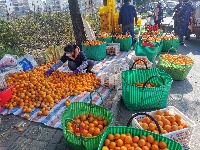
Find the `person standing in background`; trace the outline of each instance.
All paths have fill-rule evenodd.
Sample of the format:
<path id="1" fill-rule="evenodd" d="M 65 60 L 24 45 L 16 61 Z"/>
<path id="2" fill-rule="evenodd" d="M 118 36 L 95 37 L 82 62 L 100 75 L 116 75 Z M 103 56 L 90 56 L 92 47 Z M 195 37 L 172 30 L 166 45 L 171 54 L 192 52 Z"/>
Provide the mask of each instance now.
<path id="1" fill-rule="evenodd" d="M 124 35 L 128 32 L 130 32 L 131 35 L 133 40 L 133 45 L 135 42 L 134 27 L 134 18 L 137 26 L 137 15 L 135 7 L 131 4 L 130 5 L 130 0 L 124 0 L 124 3 L 120 10 L 119 14 L 118 25 L 122 24 L 122 34 Z"/>
<path id="2" fill-rule="evenodd" d="M 175 13 L 173 17 L 174 21 L 174 31 L 175 35 L 178 35 L 178 29 L 177 31 L 178 25 L 178 20 L 180 12 L 182 5 L 182 0 L 179 0 L 179 4 L 177 4 L 174 8 Z"/>
<path id="3" fill-rule="evenodd" d="M 184 45 L 184 37 L 187 33 L 188 28 L 190 20 L 190 18 L 195 9 L 194 8 L 191 2 L 188 1 L 190 0 L 183 0 L 183 4 L 181 8 L 180 7 L 180 12 L 178 18 L 177 30 L 179 38 L 179 41 L 180 45 Z"/>
<path id="4" fill-rule="evenodd" d="M 157 24 L 160 29 L 161 20 L 162 22 L 163 19 L 163 9 L 160 2 L 158 2 L 157 6 L 154 11 L 154 20 L 155 24 Z"/>

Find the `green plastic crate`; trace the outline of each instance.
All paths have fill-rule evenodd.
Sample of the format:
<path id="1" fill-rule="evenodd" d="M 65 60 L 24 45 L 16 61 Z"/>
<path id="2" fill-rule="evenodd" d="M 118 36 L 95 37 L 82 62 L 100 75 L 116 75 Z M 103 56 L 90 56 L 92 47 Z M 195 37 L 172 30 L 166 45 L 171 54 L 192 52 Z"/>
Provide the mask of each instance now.
<path id="1" fill-rule="evenodd" d="M 182 148 L 180 144 L 172 140 L 162 136 L 162 135 L 152 133 L 152 132 L 147 131 L 131 127 L 121 126 L 114 126 L 107 128 L 107 129 L 104 133 L 102 137 L 101 141 L 99 145 L 98 150 L 102 150 L 103 145 L 104 147 L 104 142 L 107 138 L 108 134 L 117 134 L 115 133 L 124 134 L 129 133 L 133 136 L 140 136 L 144 135 L 145 136 L 152 135 L 156 141 L 157 140 L 158 142 L 162 141 L 166 142 L 167 145 L 170 150 L 182 150 Z"/>
<path id="2" fill-rule="evenodd" d="M 122 98 L 126 107 L 130 110 L 140 110 L 151 109 L 155 108 L 158 109 L 166 107 L 169 93 L 170 93 L 170 90 L 172 82 L 172 78 L 165 72 L 164 71 L 157 68 L 153 68 L 149 69 L 142 69 L 123 71 L 122 74 Z M 154 87 L 150 88 L 146 87 L 140 87 L 133 85 L 137 82 L 147 82 L 147 81 L 155 84 L 159 87 Z"/>
<path id="3" fill-rule="evenodd" d="M 82 45 L 82 49 L 85 54 L 89 60 L 90 59 L 96 60 L 98 61 L 103 59 L 106 58 L 106 43 L 104 43 L 104 44 L 92 46 L 88 46 Z"/>
<path id="4" fill-rule="evenodd" d="M 120 51 L 129 51 L 131 49 L 132 43 L 132 37 L 128 37 L 130 38 L 123 39 L 119 39 L 113 38 L 113 42 L 116 43 L 120 43 Z"/>
<path id="5" fill-rule="evenodd" d="M 187 65 L 181 65 L 172 63 L 168 61 L 162 59 L 162 55 L 160 55 L 159 58 L 159 60 L 157 64 L 157 68 L 161 69 L 163 70 L 171 76 L 173 80 L 184 80 L 187 76 L 193 66 L 193 64 Z"/>
<path id="6" fill-rule="evenodd" d="M 72 119 L 74 119 L 75 116 L 78 116 L 82 114 L 87 114 L 91 112 L 96 116 L 100 115 L 104 117 L 103 118 L 109 121 L 109 125 L 112 123 L 113 119 L 113 114 L 107 109 L 103 107 L 98 106 L 94 104 L 81 102 L 73 102 L 75 103 L 71 103 L 63 113 L 62 116 L 61 121 L 63 129 L 64 138 L 67 145 L 69 147 L 75 150 L 95 150 L 97 149 L 102 136 L 104 131 L 99 135 L 91 138 L 84 137 L 80 138 L 80 136 L 78 136 L 69 131 L 66 125 L 68 121 L 69 122 L 72 120 L 67 120 L 67 118 Z"/>
<path id="7" fill-rule="evenodd" d="M 146 57 L 150 60 L 148 61 L 154 62 L 157 55 L 159 51 L 159 47 L 158 45 L 154 47 L 142 46 L 142 41 L 137 42 L 134 46 L 134 48 L 136 56 L 148 56 Z"/>
<path id="8" fill-rule="evenodd" d="M 163 39 L 163 43 L 162 52 L 177 52 L 179 45 L 179 38 L 174 38 L 176 39 L 167 40 Z"/>

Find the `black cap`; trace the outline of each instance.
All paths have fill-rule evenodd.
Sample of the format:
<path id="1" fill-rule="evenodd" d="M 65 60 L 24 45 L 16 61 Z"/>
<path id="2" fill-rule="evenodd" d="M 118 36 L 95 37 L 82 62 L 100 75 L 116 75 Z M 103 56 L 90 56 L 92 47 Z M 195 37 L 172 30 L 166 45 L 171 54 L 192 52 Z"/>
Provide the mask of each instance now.
<path id="1" fill-rule="evenodd" d="M 72 52 L 74 49 L 72 45 L 67 45 L 64 47 L 64 51 L 67 52 Z"/>

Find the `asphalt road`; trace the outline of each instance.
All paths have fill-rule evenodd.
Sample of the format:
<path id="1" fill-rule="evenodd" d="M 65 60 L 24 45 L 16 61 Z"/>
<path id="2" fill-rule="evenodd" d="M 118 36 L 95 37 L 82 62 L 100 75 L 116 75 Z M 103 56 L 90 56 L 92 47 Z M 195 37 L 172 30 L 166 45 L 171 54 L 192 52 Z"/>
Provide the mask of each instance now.
<path id="1" fill-rule="evenodd" d="M 190 149 L 193 150 L 200 150 L 200 141 L 199 137 L 200 129 L 200 99 L 199 95 L 200 91 L 200 76 L 199 72 L 200 68 L 200 40 L 195 38 L 195 35 L 191 35 L 191 39 L 189 41 L 185 41 L 185 46 L 181 45 L 179 46 L 178 53 L 187 55 L 193 59 L 194 61 L 194 65 L 190 72 L 189 73 L 186 79 L 182 81 L 173 81 L 173 83 L 171 87 L 170 95 L 168 101 L 168 106 L 174 106 L 190 119 L 195 122 L 196 126 L 192 137 L 190 141 Z M 131 111 L 126 108 L 123 102 L 123 100 L 120 100 L 120 105 L 117 118 L 116 125 L 126 125 L 129 118 L 137 111 Z M 170 22 L 170 18 L 166 18 L 168 19 L 164 21 L 166 22 Z M 156 61 L 153 66 L 155 66 L 158 61 L 158 56 L 156 60 Z"/>

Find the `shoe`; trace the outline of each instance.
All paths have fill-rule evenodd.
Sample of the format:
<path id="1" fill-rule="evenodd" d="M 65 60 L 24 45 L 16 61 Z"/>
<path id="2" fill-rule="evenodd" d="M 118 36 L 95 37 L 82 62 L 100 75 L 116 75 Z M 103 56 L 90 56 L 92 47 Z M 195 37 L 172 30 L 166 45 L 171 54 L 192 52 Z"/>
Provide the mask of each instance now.
<path id="1" fill-rule="evenodd" d="M 185 45 L 185 43 L 184 42 L 180 42 L 179 45 Z"/>
<path id="2" fill-rule="evenodd" d="M 94 72 L 90 70 L 86 70 L 86 73 L 90 73 L 95 74 Z"/>

